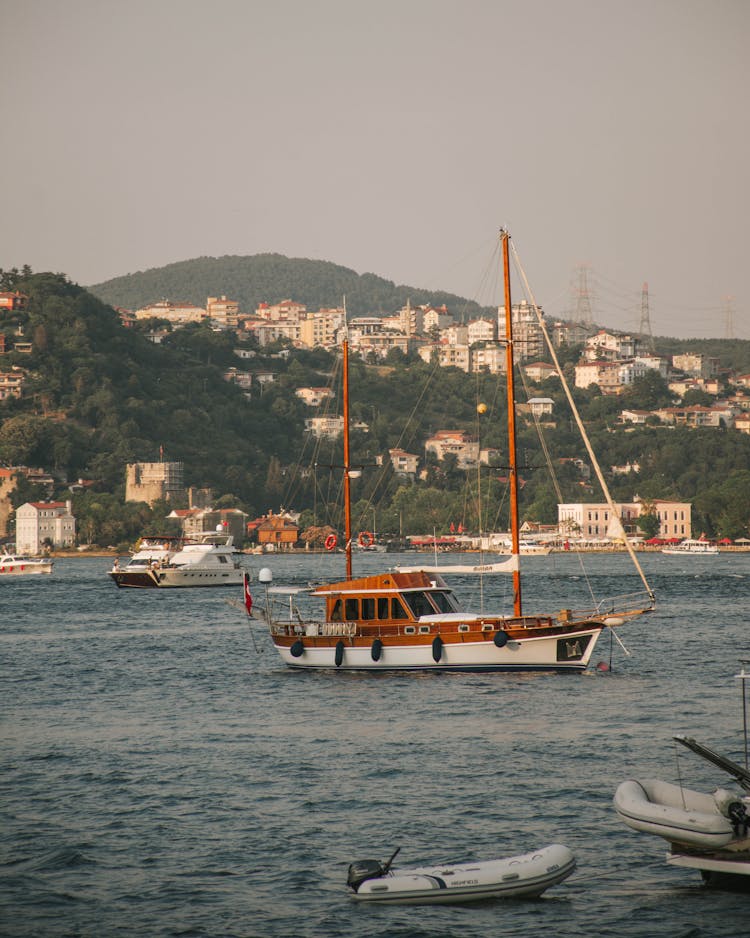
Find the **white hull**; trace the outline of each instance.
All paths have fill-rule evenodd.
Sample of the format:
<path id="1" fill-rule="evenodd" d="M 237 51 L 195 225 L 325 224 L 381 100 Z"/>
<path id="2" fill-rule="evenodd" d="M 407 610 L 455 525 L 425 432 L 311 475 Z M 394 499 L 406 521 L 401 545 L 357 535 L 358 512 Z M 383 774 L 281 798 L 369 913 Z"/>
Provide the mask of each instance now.
<path id="1" fill-rule="evenodd" d="M 9 576 L 21 576 L 51 574 L 53 567 L 53 561 L 39 558 L 32 558 L 13 555 L 7 555 L 0 558 L 0 577 Z"/>
<path id="2" fill-rule="evenodd" d="M 710 882 L 713 874 L 723 877 L 748 877 L 747 887 L 750 887 L 750 850 L 744 856 L 735 858 L 710 856 L 698 854 L 681 853 L 673 851 L 667 854 L 667 864 L 683 868 L 696 869 L 708 875 L 704 877 Z"/>
<path id="3" fill-rule="evenodd" d="M 352 896 L 356 900 L 385 904 L 428 903 L 458 903 L 504 897 L 535 897 L 567 878 L 575 871 L 576 862 L 572 852 L 564 845 L 554 844 L 521 856 L 481 862 L 390 871 L 386 875 L 366 880 Z"/>
<path id="4" fill-rule="evenodd" d="M 543 670 L 566 671 L 582 671 L 587 667 L 602 628 L 587 628 L 561 638 L 556 635 L 510 641 L 503 647 L 499 647 L 492 641 L 445 642 L 441 647 L 440 660 L 435 660 L 432 642 L 411 645 L 401 644 L 388 644 L 388 638 L 384 637 L 379 659 L 374 661 L 371 643 L 354 646 L 342 637 L 343 648 L 339 647 L 340 664 L 336 663 L 338 642 L 321 647 L 305 641 L 304 635 L 298 639 L 302 645 L 302 653 L 298 655 L 292 653 L 293 646 L 275 644 L 285 664 L 294 668 L 321 669 L 336 669 L 344 671 L 424 670 L 507 671 Z"/>
<path id="5" fill-rule="evenodd" d="M 730 843 L 735 837 L 731 822 L 720 810 L 717 800 L 713 795 L 696 792 L 660 780 L 647 779 L 624 781 L 618 786 L 614 798 L 615 809 L 625 824 L 635 830 L 660 836 L 669 842 L 709 849 L 721 848 Z"/>
<path id="6" fill-rule="evenodd" d="M 208 569 L 193 568 L 179 569 L 166 568 L 155 571 L 155 576 L 158 581 L 155 585 L 159 588 L 177 588 L 227 586 L 234 586 L 243 584 L 243 568 L 218 570 L 214 568 Z"/>
<path id="7" fill-rule="evenodd" d="M 499 562 L 480 564 L 448 564 L 437 566 L 430 566 L 424 565 L 405 567 L 399 566 L 394 569 L 405 573 L 422 571 L 426 573 L 449 574 L 507 574 L 519 570 L 518 557 L 514 555 L 510 560 Z"/>

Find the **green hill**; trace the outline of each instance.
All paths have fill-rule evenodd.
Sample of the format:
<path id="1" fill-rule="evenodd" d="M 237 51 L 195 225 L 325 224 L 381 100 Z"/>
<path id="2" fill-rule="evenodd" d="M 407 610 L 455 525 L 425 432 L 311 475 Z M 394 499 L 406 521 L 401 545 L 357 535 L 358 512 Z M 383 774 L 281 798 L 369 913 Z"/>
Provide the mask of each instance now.
<path id="1" fill-rule="evenodd" d="M 252 256 L 201 257 L 119 277 L 90 287 L 92 293 L 111 306 L 135 309 L 163 299 L 205 305 L 207 296 L 226 296 L 238 301 L 242 312 L 252 313 L 261 302 L 275 303 L 288 298 L 304 304 L 311 310 L 340 306 L 345 296 L 348 313 L 354 316 L 393 313 L 409 300 L 413 305 L 430 304 L 437 306 L 446 305 L 458 317 L 474 318 L 482 309 L 478 304 L 452 294 L 399 285 L 370 273 L 359 274 L 352 270 L 329 262 L 288 257 L 277 254 L 260 254 Z"/>
<path id="2" fill-rule="evenodd" d="M 127 330 L 111 306 L 60 274 L 0 271 L 0 290 L 18 290 L 29 297 L 26 309 L 0 312 L 0 332 L 31 342 L 31 352 L 10 350 L 3 358 L 2 369 L 18 366 L 27 375 L 22 397 L 0 401 L 0 465 L 40 467 L 57 479 L 56 497 L 70 497 L 69 484 L 81 478 L 93 484 L 73 497 L 82 540 L 104 544 L 131 541 L 150 526 L 162 527 L 171 504 L 148 508 L 123 502 L 125 463 L 163 458 L 183 462 L 186 486 L 211 487 L 218 505 L 241 507 L 253 516 L 282 505 L 306 512 L 305 520 L 340 526 L 340 473 L 325 467 L 341 465 L 340 441 L 317 441 L 304 431 L 306 417 L 316 414 L 295 393 L 299 387 L 332 384 L 338 356 L 321 350 L 296 350 L 279 358 L 271 349 L 252 349 L 256 356 L 245 362 L 235 355 L 239 338 L 198 323 L 171 332 L 160 346 L 147 341 L 142 324 Z M 507 526 L 507 501 L 499 472 L 488 470 L 481 482 L 448 459 L 443 465 L 427 458 L 420 479 L 398 478 L 391 469 L 387 450 L 396 447 L 424 455 L 426 439 L 440 429 L 466 429 L 502 454 L 505 448 L 504 377 L 471 374 L 396 355 L 386 364 L 370 365 L 354 357 L 351 364 L 351 414 L 368 428 L 352 433 L 352 462 L 368 467 L 353 487 L 355 528 L 372 528 L 376 511 L 378 532 L 444 532 L 452 521 L 487 531 Z M 696 529 L 735 537 L 750 531 L 750 437 L 733 430 L 620 426 L 617 417 L 622 406 L 645 408 L 671 399 L 665 381 L 655 374 L 639 380 L 619 399 L 575 388 L 575 395 L 603 467 L 639 462 L 640 476 L 612 476 L 614 499 L 624 501 L 634 496 L 692 500 Z M 555 400 L 554 424 L 546 434 L 547 451 L 558 464 L 563 501 L 591 500 L 595 497 L 570 460 L 588 458 L 566 415 L 560 386 L 552 378 L 539 391 Z M 545 457 L 531 422 L 521 420 L 517 439 L 524 470 L 521 516 L 548 523 L 556 519 L 557 494 L 543 470 Z M 228 366 L 273 373 L 274 383 L 262 386 L 254 381 L 249 395 L 223 377 Z M 333 301 L 290 290 L 280 292 L 314 305 Z M 22 488 L 13 497 L 16 504 L 44 494 Z M 479 426 L 476 401 L 486 402 L 489 409 Z M 194 300 L 201 303 L 213 290 L 202 288 Z M 341 413 L 340 402 L 333 402 L 330 413 Z M 480 488 L 482 521 L 477 515 Z"/>

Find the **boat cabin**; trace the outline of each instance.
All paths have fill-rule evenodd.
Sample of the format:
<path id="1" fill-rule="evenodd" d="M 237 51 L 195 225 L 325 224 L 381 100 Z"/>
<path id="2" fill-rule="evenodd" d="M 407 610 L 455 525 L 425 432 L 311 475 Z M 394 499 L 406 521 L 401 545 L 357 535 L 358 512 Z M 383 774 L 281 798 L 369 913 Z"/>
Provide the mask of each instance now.
<path id="1" fill-rule="evenodd" d="M 314 596 L 326 596 L 326 621 L 334 623 L 346 622 L 364 625 L 391 622 L 417 621 L 423 617 L 461 612 L 459 606 L 450 589 L 440 576 L 429 576 L 423 572 L 415 573 L 392 573 L 368 577 L 322 586 L 313 591 Z"/>

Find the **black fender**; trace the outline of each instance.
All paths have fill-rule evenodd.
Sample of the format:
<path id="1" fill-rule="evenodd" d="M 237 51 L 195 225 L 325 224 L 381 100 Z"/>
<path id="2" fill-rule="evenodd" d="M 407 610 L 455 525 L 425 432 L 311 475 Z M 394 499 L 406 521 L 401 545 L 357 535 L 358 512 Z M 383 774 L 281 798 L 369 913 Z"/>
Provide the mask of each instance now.
<path id="1" fill-rule="evenodd" d="M 434 639 L 432 643 L 432 657 L 436 663 L 440 662 L 442 655 L 444 642 L 438 634 Z"/>
<path id="2" fill-rule="evenodd" d="M 383 644 L 380 639 L 376 639 L 372 642 L 371 649 L 371 657 L 373 661 L 379 661 L 381 657 L 383 649 Z"/>

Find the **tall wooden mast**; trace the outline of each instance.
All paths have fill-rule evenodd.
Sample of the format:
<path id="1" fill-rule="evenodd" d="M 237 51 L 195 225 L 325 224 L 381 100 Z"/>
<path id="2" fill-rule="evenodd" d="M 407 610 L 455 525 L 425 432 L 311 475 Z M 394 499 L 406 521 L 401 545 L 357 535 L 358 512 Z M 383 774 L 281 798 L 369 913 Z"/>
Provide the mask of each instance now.
<path id="1" fill-rule="evenodd" d="M 520 553 L 517 460 L 516 439 L 514 367 L 509 251 L 509 233 L 504 229 L 500 229 L 503 263 L 505 316 L 508 428 L 510 499 L 510 512 L 512 553 L 518 560 Z M 514 596 L 514 615 L 522 616 L 521 578 L 518 564 L 513 572 Z"/>
<path id="2" fill-rule="evenodd" d="M 351 580 L 352 574 L 352 542 L 351 519 L 350 480 L 350 451 L 349 428 L 349 378 L 348 355 L 348 338 L 344 337 L 342 348 L 343 361 L 342 365 L 343 405 L 344 487 L 345 535 L 346 577 Z"/>

